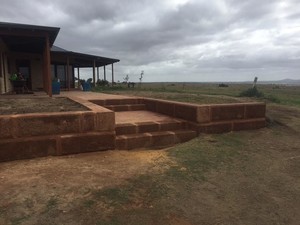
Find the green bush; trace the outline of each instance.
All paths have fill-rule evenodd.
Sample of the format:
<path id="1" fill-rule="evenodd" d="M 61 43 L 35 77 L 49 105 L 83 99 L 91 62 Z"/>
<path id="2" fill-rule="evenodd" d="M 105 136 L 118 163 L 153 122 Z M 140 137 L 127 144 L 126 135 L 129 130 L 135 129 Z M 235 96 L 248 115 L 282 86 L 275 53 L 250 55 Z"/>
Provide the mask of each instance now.
<path id="1" fill-rule="evenodd" d="M 109 86 L 109 82 L 106 80 L 102 80 L 98 79 L 97 82 L 97 86 L 103 86 L 101 87 L 105 86 Z"/>
<path id="2" fill-rule="evenodd" d="M 279 99 L 276 97 L 272 95 L 268 95 L 264 98 L 267 100 L 274 103 L 280 103 L 281 102 L 280 99 Z"/>
<path id="3" fill-rule="evenodd" d="M 257 87 L 253 87 L 248 89 L 244 91 L 243 91 L 238 95 L 241 97 L 258 97 L 256 98 L 264 97 L 264 94 L 262 92 L 258 91 Z"/>

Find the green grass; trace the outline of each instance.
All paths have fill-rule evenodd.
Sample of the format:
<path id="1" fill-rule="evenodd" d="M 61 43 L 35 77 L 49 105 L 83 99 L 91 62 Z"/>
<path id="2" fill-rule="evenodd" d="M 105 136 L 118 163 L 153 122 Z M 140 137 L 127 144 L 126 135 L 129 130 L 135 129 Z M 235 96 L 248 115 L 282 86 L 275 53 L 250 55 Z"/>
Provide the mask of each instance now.
<path id="1" fill-rule="evenodd" d="M 257 85 L 257 89 L 264 95 L 259 98 L 241 98 L 240 94 L 253 86 L 250 84 L 236 84 L 238 83 L 229 84 L 229 87 L 218 87 L 218 84 L 212 83 L 200 84 L 202 83 L 144 83 L 141 87 L 127 88 L 125 85 L 119 84 L 113 87 L 95 87 L 93 91 L 114 94 L 131 95 L 145 97 L 150 97 L 170 100 L 203 104 L 209 104 L 229 103 L 253 100 L 264 101 L 273 103 L 300 107 L 300 88 L 297 86 L 291 86 Z"/>
<path id="2" fill-rule="evenodd" d="M 295 106 L 300 107 L 300 88 L 297 86 L 282 86 L 279 88 L 273 88 L 273 86 L 264 86 L 262 89 L 262 91 L 266 93 L 267 96 L 270 96 L 276 99 L 277 99 L 278 103 L 285 105 Z"/>
<path id="3" fill-rule="evenodd" d="M 99 191 L 101 198 L 97 198 L 105 201 L 106 207 L 112 209 L 105 217 L 105 222 L 100 224 L 161 224 L 167 221 L 166 215 L 179 214 L 190 214 L 184 207 L 179 206 L 184 202 L 193 202 L 194 198 L 191 193 L 197 193 L 199 185 L 209 181 L 208 175 L 214 172 L 222 171 L 226 173 L 233 174 L 237 171 L 252 180 L 249 185 L 255 187 L 258 194 L 263 196 L 261 189 L 259 179 L 265 179 L 264 166 L 260 165 L 255 169 L 254 154 L 261 151 L 258 146 L 249 142 L 249 138 L 256 140 L 255 134 L 253 137 L 248 133 L 239 132 L 219 135 L 205 135 L 169 149 L 168 154 L 174 161 L 163 174 L 148 174 L 137 177 L 128 181 L 126 185 L 120 186 L 116 189 L 108 189 Z M 220 88 L 217 84 L 198 84 L 188 83 L 184 84 L 174 83 L 154 83 L 150 84 L 143 84 L 141 88 L 128 89 L 127 87 L 119 86 L 111 88 L 97 89 L 99 91 L 107 93 L 148 97 L 202 104 L 237 102 L 247 101 L 252 100 L 265 101 L 269 103 L 300 107 L 300 91 L 299 87 L 264 85 L 257 85 L 258 91 L 262 93 L 260 98 L 243 98 L 239 97 L 240 93 L 252 87 L 252 84 L 229 84 L 229 87 Z M 283 135 L 282 131 L 277 130 L 277 125 L 270 128 L 275 139 Z M 199 222 L 199 218 L 195 218 L 194 222 Z M 145 218 L 142 222 L 137 218 Z"/>
<path id="4" fill-rule="evenodd" d="M 178 161 L 179 165 L 178 167 L 182 167 L 186 169 L 180 169 L 196 179 L 196 180 L 200 180 L 205 177 L 205 172 L 206 172 L 212 169 L 218 169 L 218 166 L 223 163 L 227 162 L 238 153 L 237 148 L 243 144 L 239 137 L 232 135 L 220 135 L 218 136 L 207 136 L 206 141 L 201 138 L 197 138 L 191 141 L 186 144 L 182 144 L 175 148 L 170 150 L 169 155 L 173 157 Z"/>
<path id="5" fill-rule="evenodd" d="M 116 187 L 98 190 L 93 192 L 89 198 L 84 200 L 85 207 L 92 208 L 101 203 L 101 208 L 96 209 L 106 212 L 98 222 L 97 224 L 103 225 L 124 224 L 142 224 L 146 225 L 155 224 L 160 224 L 168 220 L 167 216 L 171 214 L 178 214 L 178 209 L 175 205 L 186 199 L 191 198 L 190 191 L 198 183 L 202 183 L 207 179 L 206 174 L 212 171 L 222 168 L 226 165 L 225 169 L 231 170 L 230 163 L 234 158 L 239 157 L 239 148 L 245 144 L 238 135 L 226 134 L 224 135 L 208 135 L 204 137 L 197 138 L 189 142 L 179 145 L 168 150 L 168 155 L 174 160 L 175 165 L 171 164 L 165 172 L 159 173 L 141 175 L 135 178 L 128 180 L 126 184 Z"/>

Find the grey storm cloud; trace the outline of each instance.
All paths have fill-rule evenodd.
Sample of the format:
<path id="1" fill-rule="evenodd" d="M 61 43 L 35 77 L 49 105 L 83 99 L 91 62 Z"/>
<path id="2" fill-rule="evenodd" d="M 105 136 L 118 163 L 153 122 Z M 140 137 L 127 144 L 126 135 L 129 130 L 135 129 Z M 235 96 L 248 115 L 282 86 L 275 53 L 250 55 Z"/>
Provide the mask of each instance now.
<path id="1" fill-rule="evenodd" d="M 116 73 L 120 80 L 126 74 L 138 74 L 141 70 L 145 71 L 144 81 L 190 81 L 247 80 L 252 79 L 254 73 L 266 80 L 289 78 L 299 79 L 300 53 L 299 49 L 300 39 L 300 4 L 298 0 L 276 0 L 272 1 L 262 0 L 168 0 L 103 0 L 99 1 L 93 0 L 86 1 L 68 0 L 29 0 L 25 2 L 20 0 L 0 1 L 0 21 L 55 26 L 61 27 L 60 33 L 56 41 L 56 45 L 67 49 L 110 57 L 118 58 L 122 61 L 116 65 Z"/>

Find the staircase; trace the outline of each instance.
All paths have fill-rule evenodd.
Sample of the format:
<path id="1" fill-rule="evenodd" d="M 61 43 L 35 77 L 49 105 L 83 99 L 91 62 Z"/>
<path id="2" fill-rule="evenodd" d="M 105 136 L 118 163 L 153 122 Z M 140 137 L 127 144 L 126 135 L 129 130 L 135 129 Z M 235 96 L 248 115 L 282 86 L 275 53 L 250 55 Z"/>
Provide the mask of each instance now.
<path id="1" fill-rule="evenodd" d="M 90 101 L 98 105 L 99 105 L 116 112 L 127 111 L 133 111 L 146 110 L 146 107 L 142 100 L 143 99 L 133 98 L 124 98 L 120 99 L 115 99 L 97 100 L 92 100 Z"/>
<path id="2" fill-rule="evenodd" d="M 123 124 L 116 124 L 116 149 L 125 149 L 127 150 L 141 148 L 162 148 L 172 146 L 176 144 L 188 141 L 193 138 L 197 137 L 196 131 L 186 129 L 186 124 L 182 121 L 168 121 L 144 122 L 129 123 Z"/>
<path id="3" fill-rule="evenodd" d="M 126 99 L 110 99 L 100 102 L 93 102 L 98 104 L 115 112 L 116 122 L 115 130 L 116 132 L 116 149 L 123 150 L 127 150 L 145 148 L 161 148 L 173 146 L 173 145 L 191 140 L 197 136 L 196 131 L 187 129 L 187 125 L 184 120 L 176 119 L 168 116 L 153 112 L 147 111 L 145 105 L 141 99 L 130 98 Z"/>

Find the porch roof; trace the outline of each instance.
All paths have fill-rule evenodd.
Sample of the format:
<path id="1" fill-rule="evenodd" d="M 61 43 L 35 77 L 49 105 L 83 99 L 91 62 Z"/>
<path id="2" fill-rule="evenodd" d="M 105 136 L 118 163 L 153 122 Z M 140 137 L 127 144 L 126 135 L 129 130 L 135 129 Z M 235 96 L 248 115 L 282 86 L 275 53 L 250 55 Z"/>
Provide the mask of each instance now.
<path id="1" fill-rule="evenodd" d="M 75 66 L 73 67 L 82 67 L 80 68 L 89 67 L 93 67 L 95 61 L 95 66 L 97 67 L 101 67 L 103 66 L 112 64 L 121 61 L 118 59 L 111 58 L 99 56 L 88 54 L 70 51 L 67 50 L 54 45 L 53 45 L 51 49 L 51 54 L 62 55 L 67 56 L 71 58 L 73 62 L 71 63 Z"/>
<path id="2" fill-rule="evenodd" d="M 59 32 L 60 28 L 56 27 L 40 26 L 35 25 L 21 24 L 4 22 L 0 22 L 0 36 L 5 43 L 11 51 L 27 52 L 34 53 L 39 53 L 43 51 L 45 44 L 45 37 L 49 36 L 49 42 L 50 46 L 52 46 Z"/>

